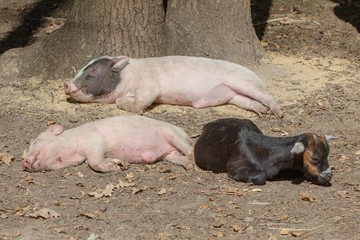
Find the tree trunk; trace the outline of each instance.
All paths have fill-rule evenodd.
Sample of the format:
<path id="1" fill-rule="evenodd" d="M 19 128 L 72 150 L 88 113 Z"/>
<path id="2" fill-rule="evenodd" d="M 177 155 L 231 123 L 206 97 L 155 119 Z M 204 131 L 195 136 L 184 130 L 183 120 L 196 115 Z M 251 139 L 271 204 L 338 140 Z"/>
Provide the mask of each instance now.
<path id="1" fill-rule="evenodd" d="M 200 0 L 196 1 L 190 0 L 170 0 L 168 7 L 166 18 L 166 26 L 168 43 L 167 53 L 173 55 L 190 55 L 210 57 L 211 58 L 224 59 L 246 65 L 252 64 L 260 59 L 263 55 L 264 51 L 260 45 L 252 25 L 250 7 L 250 1 L 246 0 Z"/>
<path id="2" fill-rule="evenodd" d="M 12 49 L 3 54 L 0 59 L 0 70 L 3 74 L 0 79 L 5 79 L 32 76 L 36 75 L 45 78 L 66 78 L 71 77 L 90 60 L 103 55 L 127 55 L 131 57 L 147 57 L 167 55 L 179 55 L 202 56 L 227 60 L 247 65 L 258 61 L 262 56 L 263 52 L 251 23 L 250 6 L 250 0 L 126 0 L 122 1 L 100 0 L 85 1 L 75 0 L 72 8 L 63 27 L 52 33 L 45 39 L 23 49 Z"/>
<path id="3" fill-rule="evenodd" d="M 0 65 L 8 65 L 0 67 L 11 74 L 15 71 L 22 75 L 40 75 L 53 78 L 64 77 L 70 77 L 74 75 L 74 69 L 79 70 L 87 62 L 94 58 L 104 55 L 127 55 L 135 57 L 160 56 L 165 54 L 165 35 L 164 31 L 165 27 L 165 20 L 162 0 L 127 0 L 123 1 L 101 0 L 95 0 L 87 1 L 75 0 L 71 11 L 63 27 L 51 34 L 44 40 L 24 49 L 16 49 L 9 51 L 0 59 Z M 1 61 L 8 56 L 10 61 Z"/>

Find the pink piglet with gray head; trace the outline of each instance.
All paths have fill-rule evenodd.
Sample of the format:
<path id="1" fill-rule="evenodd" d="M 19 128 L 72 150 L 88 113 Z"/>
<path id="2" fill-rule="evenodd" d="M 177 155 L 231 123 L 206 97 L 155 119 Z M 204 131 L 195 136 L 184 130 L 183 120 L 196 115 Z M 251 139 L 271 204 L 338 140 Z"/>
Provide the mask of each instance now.
<path id="1" fill-rule="evenodd" d="M 60 125 L 52 125 L 44 132 L 39 135 L 31 144 L 28 155 L 23 161 L 23 166 L 26 171 L 54 170 L 80 164 L 85 161 L 94 170 L 100 172 L 109 172 L 118 170 L 120 161 L 126 161 L 130 163 L 152 163 L 162 159 L 181 165 L 187 169 L 193 168 L 193 144 L 191 138 L 180 128 L 168 123 L 145 117 L 144 116 L 120 116 L 103 119 L 87 123 L 71 129 L 66 130 Z"/>
<path id="2" fill-rule="evenodd" d="M 72 80 L 64 84 L 65 93 L 72 99 L 78 102 L 116 103 L 119 108 L 135 113 L 142 114 L 152 103 L 163 104 L 185 105 L 200 108 L 230 104 L 256 112 L 259 116 L 263 113 L 267 113 L 269 109 L 279 118 L 283 117 L 283 112 L 274 97 L 265 91 L 261 80 L 253 71 L 240 65 L 226 61 L 199 57 L 173 56 L 134 59 L 126 56 L 113 57 L 105 56 L 93 60 L 80 70 Z"/>

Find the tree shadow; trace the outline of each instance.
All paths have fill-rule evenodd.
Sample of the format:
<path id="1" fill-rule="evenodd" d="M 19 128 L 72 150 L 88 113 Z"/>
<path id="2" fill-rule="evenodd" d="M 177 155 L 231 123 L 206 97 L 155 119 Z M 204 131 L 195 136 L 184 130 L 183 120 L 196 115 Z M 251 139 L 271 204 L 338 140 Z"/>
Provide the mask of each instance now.
<path id="1" fill-rule="evenodd" d="M 333 10 L 336 16 L 342 20 L 351 24 L 356 28 L 359 33 L 360 33 L 360 1 L 358 0 L 331 0 L 335 3 L 339 3 L 338 4 Z"/>
<path id="2" fill-rule="evenodd" d="M 269 17 L 272 4 L 272 0 L 251 0 L 251 10 L 253 26 L 254 26 L 256 34 L 259 40 L 263 40 L 262 39 L 264 35 L 267 24 L 266 20 L 267 21 Z"/>
<path id="3" fill-rule="evenodd" d="M 33 4 L 25 5 L 32 8 L 27 12 L 25 7 L 25 11 L 24 17 L 23 15 L 21 24 L 10 33 L 6 37 L 0 41 L 0 54 L 12 48 L 24 47 L 29 45 L 33 43 L 34 39 L 33 35 L 36 29 L 38 29 L 46 20 L 45 16 L 50 16 L 52 12 L 61 6 L 67 5 L 72 3 L 72 0 L 43 0 Z"/>

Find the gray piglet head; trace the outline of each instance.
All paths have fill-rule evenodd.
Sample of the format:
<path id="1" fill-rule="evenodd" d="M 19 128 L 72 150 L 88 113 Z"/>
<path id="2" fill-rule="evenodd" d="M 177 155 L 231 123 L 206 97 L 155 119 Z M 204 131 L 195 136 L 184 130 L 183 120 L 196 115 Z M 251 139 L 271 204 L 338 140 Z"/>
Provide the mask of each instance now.
<path id="1" fill-rule="evenodd" d="M 72 81 L 75 86 L 75 88 L 69 83 L 65 83 L 65 93 L 71 96 L 74 90 L 82 92 L 82 95 L 94 98 L 104 97 L 114 91 L 116 87 L 120 81 L 120 73 L 123 68 L 128 64 L 129 58 L 125 56 L 115 57 L 111 57 L 105 56 L 91 61 L 82 69 L 79 72 Z M 79 99 L 73 98 L 77 101 Z"/>

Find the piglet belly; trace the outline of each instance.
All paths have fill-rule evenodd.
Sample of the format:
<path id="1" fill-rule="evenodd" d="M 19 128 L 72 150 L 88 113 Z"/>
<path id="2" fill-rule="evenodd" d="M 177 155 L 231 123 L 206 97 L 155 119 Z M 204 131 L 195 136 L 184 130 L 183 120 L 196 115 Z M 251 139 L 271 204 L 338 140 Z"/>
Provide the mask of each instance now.
<path id="1" fill-rule="evenodd" d="M 158 145 L 154 144 L 143 143 L 145 144 L 128 145 L 114 148 L 111 153 L 109 157 L 114 157 L 119 159 L 124 160 L 130 163 L 152 163 L 158 160 L 162 159 L 171 152 L 175 150 L 175 149 L 167 144 L 166 145 L 162 144 Z M 147 139 L 150 141 L 152 139 Z"/>
<path id="2" fill-rule="evenodd" d="M 160 97 L 156 101 L 156 103 L 163 103 L 179 105 L 185 105 L 192 106 L 196 108 L 203 108 L 205 107 L 221 105 L 226 103 L 237 94 L 227 86 L 223 85 L 209 86 L 209 84 L 201 86 L 197 86 L 197 84 L 192 85 L 188 85 L 181 88 L 181 91 L 177 88 L 170 89 L 163 91 Z"/>

